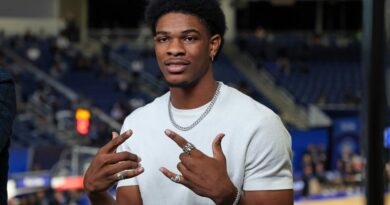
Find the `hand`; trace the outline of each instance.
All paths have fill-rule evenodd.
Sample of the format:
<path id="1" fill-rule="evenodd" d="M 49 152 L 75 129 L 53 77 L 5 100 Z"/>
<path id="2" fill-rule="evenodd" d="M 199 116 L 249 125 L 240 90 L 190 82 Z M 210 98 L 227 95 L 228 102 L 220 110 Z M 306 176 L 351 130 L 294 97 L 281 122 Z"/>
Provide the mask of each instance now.
<path id="1" fill-rule="evenodd" d="M 116 174 L 120 173 L 123 177 L 123 179 L 134 177 L 142 173 L 144 169 L 139 165 L 140 159 L 137 155 L 128 152 L 124 152 L 116 153 L 116 148 L 132 135 L 132 131 L 128 130 L 123 134 L 119 136 L 115 131 L 112 134 L 113 139 L 105 145 L 99 150 L 88 168 L 84 177 L 84 187 L 87 192 L 98 192 L 105 191 L 121 178 Z"/>
<path id="2" fill-rule="evenodd" d="M 209 197 L 217 204 L 233 204 L 235 198 L 237 193 L 237 190 L 231 181 L 227 173 L 226 160 L 221 147 L 221 142 L 225 134 L 219 134 L 214 140 L 212 145 L 213 157 L 209 157 L 197 149 L 193 149 L 189 154 L 184 153 L 180 154 L 180 161 L 177 166 L 182 175 L 179 183 L 187 187 L 200 196 Z M 188 143 L 185 139 L 172 131 L 166 129 L 165 134 L 178 144 L 182 148 Z M 170 179 L 174 179 L 177 174 L 174 173 L 163 167 L 160 170 L 164 175 Z"/>

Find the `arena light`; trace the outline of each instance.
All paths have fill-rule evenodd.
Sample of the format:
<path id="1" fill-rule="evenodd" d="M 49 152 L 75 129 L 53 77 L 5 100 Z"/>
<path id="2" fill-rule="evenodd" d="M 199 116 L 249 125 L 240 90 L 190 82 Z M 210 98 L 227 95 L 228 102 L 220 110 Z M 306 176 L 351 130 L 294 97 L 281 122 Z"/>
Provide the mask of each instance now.
<path id="1" fill-rule="evenodd" d="M 13 180 L 8 180 L 7 184 L 8 200 L 9 200 L 17 195 L 17 193 L 16 182 Z"/>
<path id="2" fill-rule="evenodd" d="M 78 108 L 76 111 L 75 117 L 76 119 L 76 130 L 79 134 L 86 135 L 89 133 L 89 129 L 90 123 L 91 114 L 89 110 L 81 108 Z"/>
<path id="3" fill-rule="evenodd" d="M 20 189 L 29 188 L 36 188 L 49 187 L 50 185 L 51 177 L 49 176 L 25 176 L 27 177 L 20 178 L 15 180 L 16 186 L 16 188 Z"/>

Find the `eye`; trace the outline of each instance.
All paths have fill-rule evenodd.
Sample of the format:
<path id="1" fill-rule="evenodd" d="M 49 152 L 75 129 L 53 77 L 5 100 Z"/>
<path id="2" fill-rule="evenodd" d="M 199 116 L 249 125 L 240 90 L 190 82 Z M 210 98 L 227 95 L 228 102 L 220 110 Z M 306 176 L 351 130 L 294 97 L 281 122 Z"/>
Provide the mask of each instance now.
<path id="1" fill-rule="evenodd" d="M 191 36 L 186 36 L 184 39 L 185 42 L 189 42 L 190 43 L 195 41 L 197 39 L 195 37 Z"/>
<path id="2" fill-rule="evenodd" d="M 160 43 L 164 43 L 168 41 L 169 40 L 168 37 L 162 36 L 160 37 L 156 37 L 156 41 Z"/>

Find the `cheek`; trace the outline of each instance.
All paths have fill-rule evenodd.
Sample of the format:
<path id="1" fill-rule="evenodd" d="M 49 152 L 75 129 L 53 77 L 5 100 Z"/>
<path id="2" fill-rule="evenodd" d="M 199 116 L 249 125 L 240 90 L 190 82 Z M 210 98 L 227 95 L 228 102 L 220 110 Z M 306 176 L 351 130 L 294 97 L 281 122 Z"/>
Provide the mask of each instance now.
<path id="1" fill-rule="evenodd" d="M 200 53 L 197 53 L 196 58 L 196 63 L 198 66 L 198 67 L 202 68 L 207 67 L 207 66 L 210 62 L 211 61 L 209 56 L 209 52 L 208 54 L 207 50 L 203 50 L 203 51 L 198 52 Z"/>
<path id="2" fill-rule="evenodd" d="M 189 55 L 190 55 L 198 61 L 197 63 L 200 64 L 209 60 L 209 51 L 207 47 L 199 46 L 200 47 L 195 47 L 189 51 Z"/>

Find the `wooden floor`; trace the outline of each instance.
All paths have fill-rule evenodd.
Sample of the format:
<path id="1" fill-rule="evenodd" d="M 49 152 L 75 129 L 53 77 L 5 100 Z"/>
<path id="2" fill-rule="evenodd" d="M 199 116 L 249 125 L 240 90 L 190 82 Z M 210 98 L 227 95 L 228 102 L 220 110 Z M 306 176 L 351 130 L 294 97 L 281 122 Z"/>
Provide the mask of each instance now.
<path id="1" fill-rule="evenodd" d="M 363 197 L 360 197 L 356 196 L 354 197 L 350 197 L 338 199 L 326 200 L 308 201 L 302 201 L 298 203 L 293 203 L 296 205 L 365 205 L 365 202 Z M 388 196 L 385 196 L 385 205 L 390 205 L 390 194 L 386 195 Z"/>

